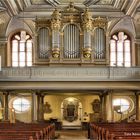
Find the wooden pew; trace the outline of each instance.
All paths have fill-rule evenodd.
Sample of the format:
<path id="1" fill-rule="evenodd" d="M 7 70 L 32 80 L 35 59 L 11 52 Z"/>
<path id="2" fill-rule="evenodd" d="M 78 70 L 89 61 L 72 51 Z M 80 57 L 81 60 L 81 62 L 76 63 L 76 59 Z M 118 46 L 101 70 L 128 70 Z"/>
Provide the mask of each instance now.
<path id="1" fill-rule="evenodd" d="M 91 123 L 90 126 L 90 137 L 91 139 L 104 140 L 134 140 L 132 139 L 136 140 L 140 140 L 140 123 Z"/>
<path id="2" fill-rule="evenodd" d="M 45 139 L 46 140 L 50 140 L 54 138 L 55 136 L 55 125 L 53 124 L 31 124 L 33 123 L 29 124 L 10 124 L 0 123 L 0 140 L 41 140 Z"/>

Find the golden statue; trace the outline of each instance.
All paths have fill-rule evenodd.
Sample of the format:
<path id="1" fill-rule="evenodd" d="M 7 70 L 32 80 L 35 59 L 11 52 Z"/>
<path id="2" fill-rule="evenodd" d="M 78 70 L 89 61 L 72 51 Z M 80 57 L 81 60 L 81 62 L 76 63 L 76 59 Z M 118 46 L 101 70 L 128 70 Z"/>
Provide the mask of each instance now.
<path id="1" fill-rule="evenodd" d="M 52 26 L 52 30 L 60 30 L 61 24 L 61 16 L 60 12 L 56 9 L 55 9 L 52 15 L 51 26 L 52 24 L 51 28 Z"/>
<path id="2" fill-rule="evenodd" d="M 88 8 L 87 7 L 83 15 L 83 29 L 88 31 L 92 30 L 93 26 L 92 22 L 93 22 L 92 16 L 89 12 Z"/>

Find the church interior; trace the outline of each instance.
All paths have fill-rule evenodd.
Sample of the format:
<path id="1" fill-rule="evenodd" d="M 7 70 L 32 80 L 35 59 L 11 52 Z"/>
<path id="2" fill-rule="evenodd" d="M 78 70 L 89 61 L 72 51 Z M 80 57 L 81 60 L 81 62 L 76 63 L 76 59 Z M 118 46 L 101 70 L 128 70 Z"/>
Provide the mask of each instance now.
<path id="1" fill-rule="evenodd" d="M 140 140 L 140 47 L 140 0 L 0 0 L 0 140 L 52 140 L 56 139 L 63 140 L 69 140 L 73 139 L 80 140 Z"/>

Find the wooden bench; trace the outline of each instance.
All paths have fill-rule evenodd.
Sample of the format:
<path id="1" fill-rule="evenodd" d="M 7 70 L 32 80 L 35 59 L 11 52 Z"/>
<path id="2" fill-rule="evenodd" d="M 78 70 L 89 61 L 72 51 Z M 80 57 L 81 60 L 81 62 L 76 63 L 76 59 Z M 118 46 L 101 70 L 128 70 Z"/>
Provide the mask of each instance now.
<path id="1" fill-rule="evenodd" d="M 140 140 L 140 123 L 91 123 L 90 126 L 90 139 L 105 140 L 134 140 L 132 139 L 136 140 Z"/>
<path id="2" fill-rule="evenodd" d="M 5 123 L 7 124 L 0 123 L 0 140 L 43 140 L 41 139 L 49 140 L 53 139 L 55 136 L 55 125 L 53 124 L 11 124 Z"/>

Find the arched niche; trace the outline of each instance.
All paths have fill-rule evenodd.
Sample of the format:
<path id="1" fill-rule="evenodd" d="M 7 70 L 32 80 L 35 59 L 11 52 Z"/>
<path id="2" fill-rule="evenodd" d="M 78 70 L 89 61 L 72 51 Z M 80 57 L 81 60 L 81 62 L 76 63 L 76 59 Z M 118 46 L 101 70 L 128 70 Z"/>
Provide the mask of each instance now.
<path id="1" fill-rule="evenodd" d="M 82 113 L 82 105 L 80 101 L 76 98 L 71 97 L 67 97 L 69 98 L 64 99 L 61 105 L 61 110 L 62 120 L 66 121 L 67 122 L 73 123 L 77 123 L 81 121 Z"/>

